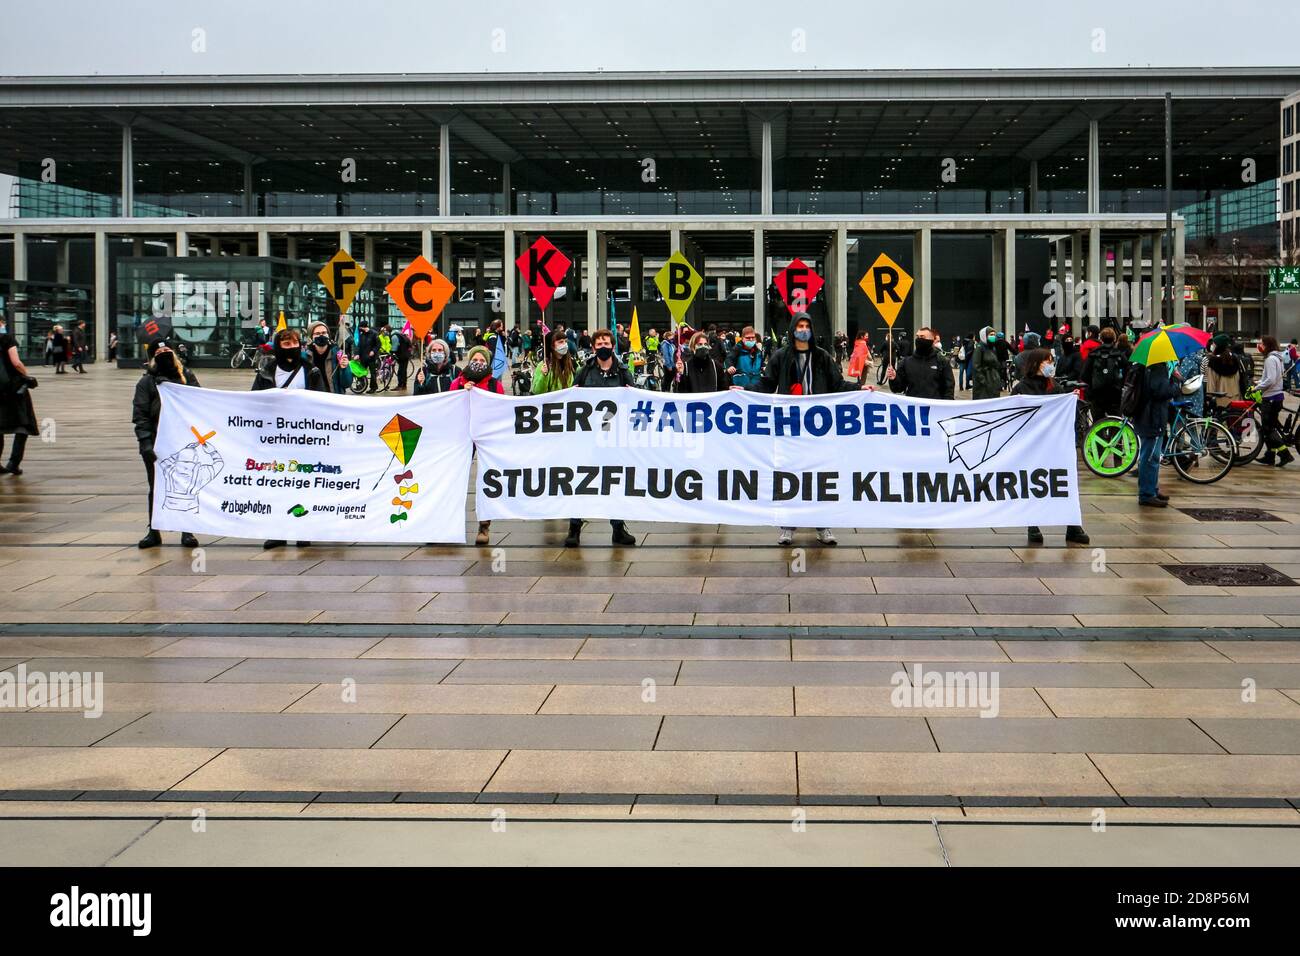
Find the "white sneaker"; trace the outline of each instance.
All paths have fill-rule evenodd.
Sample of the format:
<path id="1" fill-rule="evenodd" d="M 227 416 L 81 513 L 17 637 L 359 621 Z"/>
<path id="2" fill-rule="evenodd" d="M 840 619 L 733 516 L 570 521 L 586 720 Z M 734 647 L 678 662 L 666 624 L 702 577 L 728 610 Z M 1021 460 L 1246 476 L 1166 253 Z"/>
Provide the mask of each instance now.
<path id="1" fill-rule="evenodd" d="M 778 539 L 778 546 L 787 546 L 791 544 L 793 539 L 793 529 L 782 529 L 781 533 Z"/>
<path id="2" fill-rule="evenodd" d="M 823 528 L 817 530 L 817 540 L 824 546 L 836 546 L 838 542 L 831 529 L 827 528 Z"/>

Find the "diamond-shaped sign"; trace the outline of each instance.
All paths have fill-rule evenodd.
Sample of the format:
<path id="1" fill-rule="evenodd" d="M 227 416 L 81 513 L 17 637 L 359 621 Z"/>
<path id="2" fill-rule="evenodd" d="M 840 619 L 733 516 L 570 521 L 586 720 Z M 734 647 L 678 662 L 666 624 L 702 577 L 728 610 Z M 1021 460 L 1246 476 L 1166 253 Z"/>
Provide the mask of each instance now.
<path id="1" fill-rule="evenodd" d="M 773 279 L 774 283 L 792 315 L 805 312 L 824 285 L 824 280 L 810 267 L 797 257 Z"/>
<path id="2" fill-rule="evenodd" d="M 422 340 L 427 334 L 455 291 L 453 283 L 439 272 L 422 254 L 390 281 L 386 288 L 388 294 L 408 320 L 416 337 Z"/>
<path id="3" fill-rule="evenodd" d="M 913 279 L 904 269 L 882 252 L 860 281 L 859 285 L 881 315 L 888 326 L 892 328 L 912 287 Z"/>
<path id="4" fill-rule="evenodd" d="M 656 275 L 654 281 L 664 299 L 675 322 L 681 324 L 690 305 L 703 283 L 703 279 L 680 251 L 674 251 Z"/>
<path id="5" fill-rule="evenodd" d="M 347 251 L 340 249 L 326 264 L 318 274 L 320 280 L 336 303 L 341 314 L 346 314 L 367 277 L 367 272 Z"/>
<path id="6" fill-rule="evenodd" d="M 533 298 L 543 312 L 548 308 L 561 281 L 571 265 L 571 260 L 545 237 L 541 236 L 514 261 L 521 272 Z"/>

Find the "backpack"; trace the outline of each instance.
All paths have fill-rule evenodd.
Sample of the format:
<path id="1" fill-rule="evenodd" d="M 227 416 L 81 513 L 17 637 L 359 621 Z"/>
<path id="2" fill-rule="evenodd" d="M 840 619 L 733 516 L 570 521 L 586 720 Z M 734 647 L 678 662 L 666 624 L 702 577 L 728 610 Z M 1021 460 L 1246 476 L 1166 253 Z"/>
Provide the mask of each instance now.
<path id="1" fill-rule="evenodd" d="M 1126 382 L 1127 378 L 1125 370 L 1126 360 L 1117 349 L 1111 348 L 1103 352 L 1097 352 L 1094 358 L 1091 380 L 1088 384 L 1091 389 L 1099 392 L 1122 388 Z"/>
<path id="2" fill-rule="evenodd" d="M 1124 375 L 1120 401 L 1120 413 L 1127 418 L 1133 418 L 1139 413 L 1145 389 L 1146 367 L 1138 363 L 1132 363 Z"/>

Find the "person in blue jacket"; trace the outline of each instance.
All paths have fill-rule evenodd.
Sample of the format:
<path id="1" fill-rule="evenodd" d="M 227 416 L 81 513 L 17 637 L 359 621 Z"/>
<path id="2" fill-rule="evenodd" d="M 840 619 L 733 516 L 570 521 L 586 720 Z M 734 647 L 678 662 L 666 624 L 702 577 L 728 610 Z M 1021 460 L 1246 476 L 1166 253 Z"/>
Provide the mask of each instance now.
<path id="1" fill-rule="evenodd" d="M 732 384 L 748 390 L 756 390 L 761 378 L 765 356 L 753 327 L 744 327 L 740 340 L 725 360 L 725 370 L 730 377 Z"/>

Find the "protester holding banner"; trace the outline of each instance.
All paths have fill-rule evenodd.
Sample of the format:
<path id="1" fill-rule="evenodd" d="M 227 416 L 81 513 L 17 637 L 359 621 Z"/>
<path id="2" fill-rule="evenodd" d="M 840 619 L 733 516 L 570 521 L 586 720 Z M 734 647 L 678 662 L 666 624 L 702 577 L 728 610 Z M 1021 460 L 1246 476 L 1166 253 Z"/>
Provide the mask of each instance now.
<path id="1" fill-rule="evenodd" d="M 441 393 L 451 390 L 453 382 L 461 374 L 454 364 L 450 345 L 447 341 L 433 337 L 426 344 L 426 352 L 424 362 L 415 375 L 413 392 L 416 396 Z"/>
<path id="2" fill-rule="evenodd" d="M 629 370 L 616 360 L 614 335 L 609 329 L 599 329 L 591 336 L 595 353 L 574 376 L 574 386 L 582 388 L 614 388 L 626 386 L 634 387 L 634 379 Z M 625 521 L 611 518 L 612 544 L 634 547 L 638 542 L 626 529 Z M 566 547 L 579 547 L 583 520 L 571 517 L 568 534 L 564 543 Z"/>
<path id="3" fill-rule="evenodd" d="M 531 389 L 532 394 L 539 395 L 568 388 L 573 385 L 575 374 L 575 360 L 569 348 L 568 339 L 562 330 L 555 330 L 545 338 L 543 360 L 534 374 Z"/>
<path id="4" fill-rule="evenodd" d="M 154 449 L 161 409 L 161 401 L 158 385 L 163 382 L 199 387 L 198 378 L 184 366 L 165 339 L 156 339 L 146 346 L 147 363 L 143 375 L 136 385 L 133 401 L 133 424 L 148 482 L 147 511 L 149 524 L 146 535 L 138 543 L 139 549 L 149 549 L 161 545 L 161 534 L 152 527 L 153 502 L 157 456 Z M 180 541 L 183 547 L 193 548 L 198 546 L 198 541 L 191 532 L 182 532 Z"/>
<path id="5" fill-rule="evenodd" d="M 471 348 L 467 354 L 466 361 L 460 375 L 451 382 L 451 389 L 480 389 L 498 394 L 504 394 L 504 386 L 500 378 L 492 373 L 493 356 L 488 347 L 481 345 Z M 479 521 L 475 544 L 482 546 L 489 544 L 490 521 Z M 495 340 L 499 342 L 501 337 L 498 332 Z"/>
<path id="6" fill-rule="evenodd" d="M 706 333 L 702 331 L 692 335 L 686 356 L 679 356 L 676 365 L 677 377 L 675 391 L 684 393 L 725 391 L 728 387 L 728 380 L 722 366 L 722 362 L 718 359 Z"/>
<path id="7" fill-rule="evenodd" d="M 339 367 L 336 354 L 327 325 L 323 322 L 314 322 L 308 329 L 310 344 L 305 350 L 310 367 L 319 371 L 327 387 L 326 391 L 340 394 L 343 390 L 339 378 Z"/>
<path id="8" fill-rule="evenodd" d="M 771 393 L 799 395 L 810 395 L 859 390 L 858 385 L 843 378 L 832 355 L 813 343 L 812 323 L 807 313 L 794 314 L 791 325 L 791 343 L 777 350 L 770 358 L 761 374 L 756 391 Z M 818 541 L 825 546 L 835 546 L 838 542 L 830 528 L 816 528 Z M 777 545 L 786 546 L 793 541 L 794 527 L 782 527 Z"/>
<path id="9" fill-rule="evenodd" d="M 895 366 L 888 369 L 885 376 L 893 392 L 901 393 L 914 398 L 941 399 L 952 400 L 954 396 L 954 382 L 951 368 L 947 360 L 937 348 L 935 332 L 928 328 L 922 328 L 917 333 L 912 353 L 898 360 Z"/>
<path id="10" fill-rule="evenodd" d="M 1056 383 L 1057 369 L 1053 351 L 1046 349 L 1037 349 L 1027 353 L 1024 365 L 1026 372 L 1024 376 L 1014 387 L 1012 393 L 1018 395 L 1050 395 L 1059 393 Z M 1090 539 L 1081 525 L 1067 525 L 1066 542 L 1084 545 L 1090 544 Z M 1028 544 L 1042 544 L 1044 540 L 1041 529 L 1037 526 L 1028 526 L 1027 531 Z"/>
<path id="11" fill-rule="evenodd" d="M 273 361 L 258 369 L 253 382 L 251 390 L 258 391 L 276 388 L 281 389 L 307 389 L 320 392 L 329 392 L 330 388 L 326 377 L 313 361 L 304 355 L 298 331 L 293 329 L 282 329 L 274 335 Z"/>

